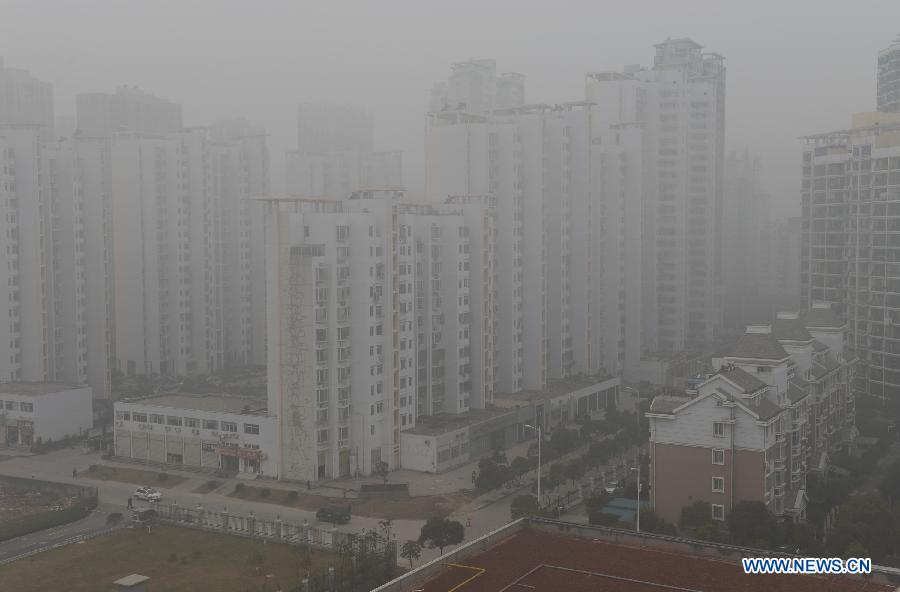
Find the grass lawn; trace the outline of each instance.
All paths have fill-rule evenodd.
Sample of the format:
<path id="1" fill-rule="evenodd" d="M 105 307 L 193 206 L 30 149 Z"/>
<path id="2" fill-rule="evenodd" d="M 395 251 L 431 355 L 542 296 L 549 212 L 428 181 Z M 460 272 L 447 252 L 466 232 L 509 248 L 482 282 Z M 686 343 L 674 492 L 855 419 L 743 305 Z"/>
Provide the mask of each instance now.
<path id="1" fill-rule="evenodd" d="M 117 531 L 112 534 L 44 553 L 0 567 L 0 589 L 14 591 L 44 590 L 48 591 L 91 592 L 111 590 L 111 583 L 134 572 L 150 577 L 150 590 L 173 592 L 238 592 L 263 590 L 266 573 L 273 576 L 267 590 L 290 589 L 298 585 L 298 566 L 304 565 L 306 551 L 298 547 L 260 542 L 244 538 L 169 526 L 154 526 L 149 534 L 146 529 L 136 528 Z M 314 550 L 311 554 L 312 573 L 319 573 L 335 563 L 333 556 L 323 551 Z"/>
<path id="2" fill-rule="evenodd" d="M 93 465 L 86 471 L 80 472 L 78 476 L 92 479 L 114 481 L 154 487 L 155 488 L 166 488 L 175 487 L 186 479 L 176 475 L 145 470 L 98 465 Z"/>
<path id="3" fill-rule="evenodd" d="M 328 497 L 273 488 L 269 489 L 260 487 L 241 484 L 242 488 L 231 491 L 228 496 L 251 501 L 268 503 L 314 511 L 324 506 L 352 506 L 351 514 L 355 515 L 395 520 L 404 519 L 424 519 L 434 516 L 447 516 L 467 502 L 468 498 L 464 494 L 417 496 L 399 499 L 368 499 Z"/>

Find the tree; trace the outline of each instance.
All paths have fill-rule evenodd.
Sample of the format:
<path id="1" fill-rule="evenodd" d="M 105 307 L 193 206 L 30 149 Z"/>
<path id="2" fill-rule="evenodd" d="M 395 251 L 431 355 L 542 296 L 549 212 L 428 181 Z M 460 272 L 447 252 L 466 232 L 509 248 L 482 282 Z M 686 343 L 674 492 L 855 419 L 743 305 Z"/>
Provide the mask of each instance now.
<path id="1" fill-rule="evenodd" d="M 499 487 L 509 480 L 510 476 L 510 468 L 503 464 L 500 464 L 492 458 L 485 457 L 480 460 L 478 472 L 475 483 L 476 487 L 483 490 L 490 490 Z"/>
<path id="2" fill-rule="evenodd" d="M 379 461 L 374 465 L 374 470 L 375 474 L 381 476 L 385 484 L 388 482 L 389 470 L 389 464 L 384 461 Z"/>
<path id="3" fill-rule="evenodd" d="M 736 504 L 729 513 L 727 519 L 728 528 L 733 543 L 742 546 L 748 546 L 769 548 L 774 546 L 778 536 L 777 527 L 775 520 L 762 502 L 743 501 Z"/>
<path id="4" fill-rule="evenodd" d="M 549 488 L 552 489 L 564 482 L 566 473 L 565 465 L 561 462 L 551 464 L 548 474 L 548 481 L 553 485 Z"/>
<path id="5" fill-rule="evenodd" d="M 577 458 L 570 461 L 565 467 L 566 477 L 572 481 L 572 485 L 574 488 L 576 482 L 584 473 L 586 469 L 584 460 L 580 458 Z"/>
<path id="6" fill-rule="evenodd" d="M 892 507 L 896 501 L 900 501 L 900 459 L 891 465 L 882 479 L 879 484 L 879 491 L 887 500 Z"/>
<path id="7" fill-rule="evenodd" d="M 410 569 L 413 569 L 413 561 L 420 559 L 422 547 L 416 540 L 408 540 L 401 546 L 400 553 L 401 558 L 407 559 L 410 563 Z"/>
<path id="8" fill-rule="evenodd" d="M 697 501 L 692 504 L 683 508 L 681 512 L 680 522 L 682 527 L 687 528 L 699 528 L 711 522 L 711 505 L 707 502 L 701 501 Z"/>
<path id="9" fill-rule="evenodd" d="M 442 556 L 444 547 L 461 543 L 464 538 L 464 526 L 459 522 L 439 517 L 432 517 L 422 526 L 418 542 L 422 546 L 430 548 L 439 548 Z"/>
<path id="10" fill-rule="evenodd" d="M 548 448 L 550 453 L 548 456 L 556 457 L 566 453 L 576 448 L 580 442 L 579 434 L 578 430 L 561 428 L 554 431 L 551 436 Z"/>
<path id="11" fill-rule="evenodd" d="M 532 462 L 526 457 L 519 456 L 514 459 L 510 465 L 510 471 L 512 475 L 519 477 L 529 472 L 532 468 Z"/>
<path id="12" fill-rule="evenodd" d="M 677 535 L 677 530 L 674 525 L 668 523 L 663 520 L 652 510 L 641 510 L 641 530 L 648 532 L 673 536 Z"/>
<path id="13" fill-rule="evenodd" d="M 538 513 L 540 508 L 536 497 L 531 495 L 520 495 L 513 499 L 510 508 L 511 514 L 511 518 L 514 519 L 524 516 L 533 515 Z"/>
<path id="14" fill-rule="evenodd" d="M 884 501 L 876 496 L 855 496 L 840 506 L 837 521 L 826 542 L 828 551 L 837 555 L 846 553 L 851 544 L 855 543 L 867 549 L 874 561 L 878 561 L 890 554 L 899 546 L 894 516 Z"/>

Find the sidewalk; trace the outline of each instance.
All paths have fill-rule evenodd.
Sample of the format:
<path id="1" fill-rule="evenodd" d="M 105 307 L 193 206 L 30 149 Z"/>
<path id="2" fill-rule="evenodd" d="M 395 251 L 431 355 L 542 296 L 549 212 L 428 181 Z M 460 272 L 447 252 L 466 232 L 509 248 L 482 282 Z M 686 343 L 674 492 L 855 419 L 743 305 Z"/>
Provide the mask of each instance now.
<path id="1" fill-rule="evenodd" d="M 410 496 L 439 495 L 453 494 L 468 490 L 474 490 L 472 475 L 478 468 L 478 460 L 474 460 L 439 474 L 428 473 L 403 469 L 391 472 L 388 476 L 388 483 L 408 483 Z M 314 488 L 322 491 L 333 490 L 339 495 L 347 488 L 357 490 L 361 484 L 367 483 L 380 482 L 381 478 L 377 476 L 352 478 L 353 477 L 332 480 Z M 529 446 L 534 442 L 529 440 L 514 445 L 506 450 L 506 456 L 510 462 L 517 456 L 525 456 Z"/>

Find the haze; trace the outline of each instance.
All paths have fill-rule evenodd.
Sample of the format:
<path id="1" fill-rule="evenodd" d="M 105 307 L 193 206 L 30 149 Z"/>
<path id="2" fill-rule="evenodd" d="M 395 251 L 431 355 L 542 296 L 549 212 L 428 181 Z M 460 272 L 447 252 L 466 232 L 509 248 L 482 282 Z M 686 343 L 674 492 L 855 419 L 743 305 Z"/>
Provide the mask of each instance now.
<path id="1" fill-rule="evenodd" d="M 471 57 L 496 57 L 499 69 L 525 73 L 527 102 L 577 101 L 583 94 L 584 73 L 651 61 L 652 45 L 667 37 L 689 36 L 725 57 L 728 70 L 726 150 L 749 148 L 763 159 L 763 187 L 773 194 L 780 214 L 799 212 L 799 135 L 849 126 L 848 113 L 873 109 L 875 56 L 898 32 L 900 3 L 891 0 L 855 2 L 801 0 L 744 2 L 691 1 L 671 2 L 498 2 L 452 1 L 332 2 L 132 1 L 33 2 L 5 0 L 0 21 L 0 53 L 9 65 L 26 69 L 54 85 L 57 115 L 74 117 L 74 96 L 83 92 L 109 92 L 121 84 L 131 84 L 183 105 L 186 125 L 206 124 L 220 117 L 242 116 L 264 127 L 270 135 L 273 191 L 283 189 L 283 152 L 295 145 L 297 103 L 308 101 L 350 103 L 371 109 L 375 118 L 377 148 L 404 150 L 404 180 L 412 194 L 421 194 L 424 117 L 430 85 L 446 75 L 448 64 Z"/>

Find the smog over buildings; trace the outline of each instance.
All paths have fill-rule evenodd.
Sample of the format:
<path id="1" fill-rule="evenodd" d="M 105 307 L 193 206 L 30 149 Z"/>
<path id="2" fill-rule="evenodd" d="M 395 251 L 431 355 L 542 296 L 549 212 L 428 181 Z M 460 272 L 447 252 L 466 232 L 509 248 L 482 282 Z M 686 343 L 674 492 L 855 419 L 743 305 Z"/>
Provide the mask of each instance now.
<path id="1" fill-rule="evenodd" d="M 900 3 L 654 1 L 645 3 L 381 2 L 8 1 L 0 3 L 0 253 L 0 511 L 0 590 L 415 590 L 598 589 L 612 581 L 634 590 L 812 589 L 826 571 L 834 590 L 896 590 L 900 582 L 900 100 Z M 798 575 L 754 576 L 740 558 L 785 556 L 842 558 Z"/>

